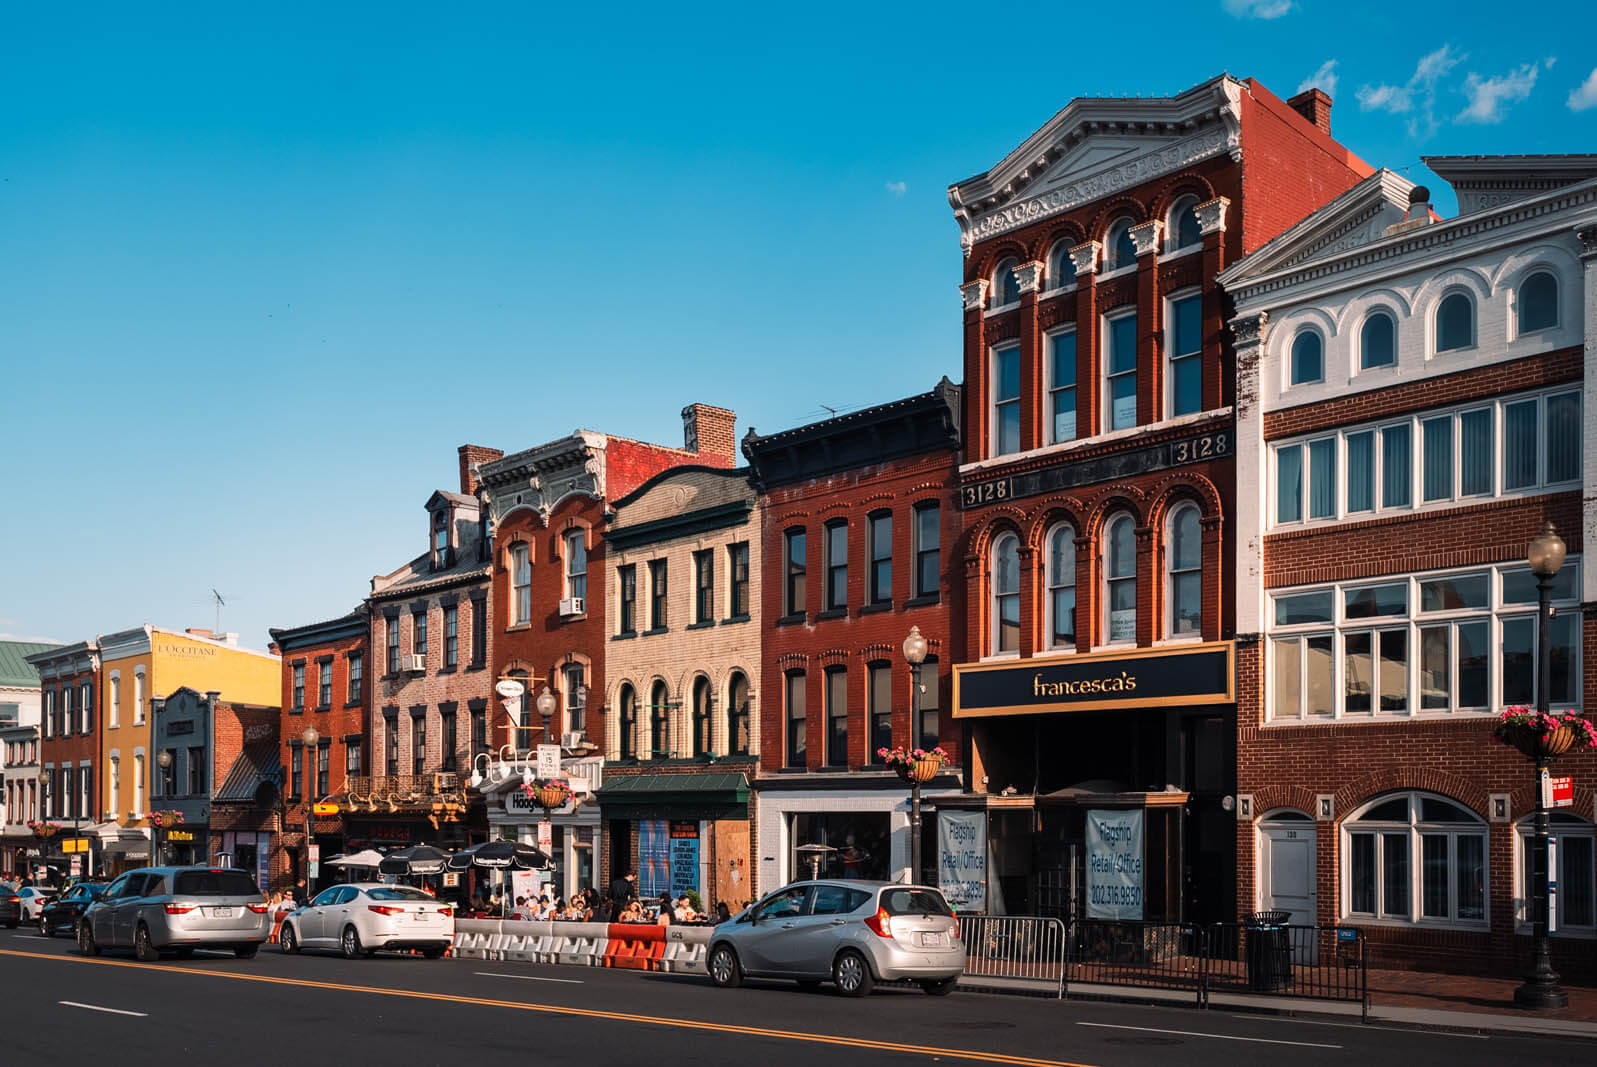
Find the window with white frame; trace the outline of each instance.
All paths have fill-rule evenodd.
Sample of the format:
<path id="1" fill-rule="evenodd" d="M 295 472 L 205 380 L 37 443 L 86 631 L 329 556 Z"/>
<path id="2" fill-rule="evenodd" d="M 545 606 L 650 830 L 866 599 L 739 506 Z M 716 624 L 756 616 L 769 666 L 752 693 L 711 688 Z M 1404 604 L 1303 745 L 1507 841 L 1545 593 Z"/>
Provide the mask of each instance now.
<path id="1" fill-rule="evenodd" d="M 1291 344 L 1289 362 L 1289 382 L 1292 386 L 1321 382 L 1324 378 L 1324 363 L 1323 340 L 1318 332 L 1311 328 L 1303 328 L 1298 331 Z"/>
<path id="2" fill-rule="evenodd" d="M 1167 521 L 1167 544 L 1166 548 L 1168 617 L 1167 622 L 1167 636 L 1174 638 L 1196 638 L 1201 634 L 1202 612 L 1202 540 L 1200 514 L 1197 506 L 1187 503 L 1173 509 Z"/>
<path id="3" fill-rule="evenodd" d="M 512 576 L 512 624 L 525 624 L 531 622 L 531 589 L 530 546 L 525 543 L 517 543 L 510 547 L 510 568 Z"/>
<path id="4" fill-rule="evenodd" d="M 1110 431 L 1137 426 L 1137 313 L 1133 310 L 1106 317 L 1103 341 L 1105 348 L 1103 363 L 1105 376 L 1105 425 Z"/>
<path id="5" fill-rule="evenodd" d="M 1393 365 L 1396 360 L 1396 336 L 1395 319 L 1388 310 L 1382 308 L 1368 312 L 1360 330 L 1360 342 L 1359 365 L 1361 370 Z"/>
<path id="6" fill-rule="evenodd" d="M 1413 792 L 1375 798 L 1342 824 L 1343 916 L 1398 923 L 1483 927 L 1487 922 L 1486 827 L 1480 817 L 1457 802 L 1432 794 Z"/>
<path id="7" fill-rule="evenodd" d="M 1202 410 L 1201 342 L 1202 334 L 1202 300 L 1200 292 L 1190 292 L 1173 297 L 1168 303 L 1166 349 L 1169 362 L 1167 411 L 1170 416 L 1186 415 Z"/>
<path id="8" fill-rule="evenodd" d="M 141 666 L 135 668 L 134 675 L 134 691 L 133 724 L 138 725 L 143 724 L 145 720 L 145 669 Z"/>
<path id="9" fill-rule="evenodd" d="M 1018 303 L 1020 299 L 1019 281 L 1016 271 L 1019 261 L 1011 256 L 999 262 L 995 269 L 992 281 L 994 297 L 992 307 L 1004 307 Z"/>
<path id="10" fill-rule="evenodd" d="M 1435 315 L 1435 351 L 1440 352 L 1471 347 L 1475 342 L 1474 304 L 1469 295 L 1461 291 L 1455 291 L 1445 295 L 1438 305 Z"/>
<path id="11" fill-rule="evenodd" d="M 1070 253 L 1071 244 L 1069 240 L 1061 240 L 1051 249 L 1046 268 L 1046 282 L 1048 290 L 1058 290 L 1074 285 L 1076 278 L 1074 261 Z"/>
<path id="12" fill-rule="evenodd" d="M 1594 868 L 1594 824 L 1571 814 L 1559 811 L 1550 813 L 1550 830 L 1555 844 L 1557 892 L 1554 926 L 1560 935 L 1597 935 L 1597 872 Z M 1516 870 L 1514 894 L 1517 906 L 1516 921 L 1525 926 L 1531 922 L 1531 889 L 1534 884 L 1533 869 L 1535 827 L 1534 816 L 1528 816 L 1518 822 L 1516 829 L 1517 854 L 1520 860 Z"/>
<path id="13" fill-rule="evenodd" d="M 993 349 L 992 356 L 992 456 L 1009 454 L 1020 451 L 1020 348 L 1019 344 L 1007 344 Z"/>
<path id="14" fill-rule="evenodd" d="M 1123 217 L 1113 222 L 1106 232 L 1103 249 L 1104 260 L 1103 269 L 1106 274 L 1135 266 L 1137 258 L 1135 245 L 1130 233 L 1133 223 L 1130 218 Z"/>
<path id="15" fill-rule="evenodd" d="M 1535 394 L 1525 394 L 1409 416 L 1384 424 L 1342 428 L 1319 437 L 1273 443 L 1275 525 L 1350 517 L 1445 504 L 1460 500 L 1577 487 L 1582 474 L 1581 390 L 1564 388 Z"/>
<path id="16" fill-rule="evenodd" d="M 1516 331 L 1520 335 L 1557 326 L 1558 322 L 1558 285 L 1556 277 L 1548 271 L 1538 271 L 1528 276 L 1520 285 L 1516 299 L 1517 320 Z"/>
<path id="17" fill-rule="evenodd" d="M 1020 586 L 1019 543 L 1016 535 L 1005 533 L 993 542 L 991 561 L 991 609 L 992 625 L 991 648 L 994 653 L 1010 653 L 1019 651 L 1020 617 Z"/>
<path id="18" fill-rule="evenodd" d="M 1075 529 L 1067 523 L 1053 528 L 1048 535 L 1046 581 L 1048 594 L 1046 603 L 1048 647 L 1055 649 L 1073 649 L 1076 644 L 1076 566 Z"/>
<path id="19" fill-rule="evenodd" d="M 1504 564 L 1278 591 L 1271 596 L 1269 627 L 1270 720 L 1275 721 L 1330 720 L 1460 713 L 1485 713 L 1536 701 L 1537 592 L 1533 576 L 1524 564 Z M 1579 561 L 1568 560 L 1554 579 L 1549 637 L 1551 668 L 1549 703 L 1557 707 L 1573 707 L 1581 702 Z"/>
<path id="20" fill-rule="evenodd" d="M 1194 250 L 1202 245 L 1202 235 L 1195 209 L 1198 203 L 1197 196 L 1185 196 L 1178 199 L 1173 205 L 1167 217 L 1166 230 L 1166 252 L 1172 252 Z"/>
<path id="21" fill-rule="evenodd" d="M 565 579 L 566 597 L 582 599 L 586 597 L 586 582 L 587 560 L 585 533 L 582 529 L 570 530 L 564 535 Z"/>
<path id="22" fill-rule="evenodd" d="M 1073 440 L 1077 437 L 1077 357 L 1076 334 L 1074 328 L 1047 334 L 1046 344 L 1048 353 L 1048 401 L 1050 417 L 1049 442 L 1058 443 Z"/>
<path id="23" fill-rule="evenodd" d="M 146 795 L 145 754 L 136 752 L 134 756 L 134 770 L 132 811 L 136 815 L 141 815 L 144 810 L 144 800 Z"/>
<path id="24" fill-rule="evenodd" d="M 121 694 L 121 677 L 119 671 L 112 671 L 110 677 L 110 683 L 107 716 L 107 726 L 111 728 L 119 727 Z"/>
<path id="25" fill-rule="evenodd" d="M 1129 514 L 1119 514 L 1106 522 L 1103 540 L 1104 608 L 1104 633 L 1108 644 L 1131 643 L 1136 640 L 1136 606 L 1137 598 L 1135 521 Z"/>

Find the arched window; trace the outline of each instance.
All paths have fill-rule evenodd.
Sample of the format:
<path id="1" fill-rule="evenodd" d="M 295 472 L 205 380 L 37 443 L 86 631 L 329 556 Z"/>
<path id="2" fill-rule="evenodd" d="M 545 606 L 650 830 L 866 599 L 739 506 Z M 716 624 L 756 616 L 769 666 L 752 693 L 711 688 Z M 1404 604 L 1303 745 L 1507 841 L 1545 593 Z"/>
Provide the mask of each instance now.
<path id="1" fill-rule="evenodd" d="M 1474 344 L 1474 308 L 1470 297 L 1462 292 L 1453 292 L 1444 297 L 1438 307 L 1436 315 L 1436 351 L 1441 352 L 1469 347 Z"/>
<path id="2" fill-rule="evenodd" d="M 1106 523 L 1103 541 L 1103 571 L 1105 579 L 1105 631 L 1108 643 L 1134 642 L 1136 638 L 1136 605 L 1137 599 L 1135 522 L 1130 515 L 1122 514 L 1112 518 Z"/>
<path id="3" fill-rule="evenodd" d="M 1168 540 L 1166 550 L 1169 610 L 1168 627 L 1170 637 L 1197 636 L 1201 631 L 1202 574 L 1201 570 L 1202 542 L 1199 510 L 1194 504 L 1184 504 L 1173 510 L 1168 521 Z"/>
<path id="4" fill-rule="evenodd" d="M 711 688 L 708 679 L 701 676 L 695 680 L 692 693 L 692 740 L 694 756 L 710 756 L 713 752 L 711 733 Z"/>
<path id="5" fill-rule="evenodd" d="M 667 689 L 664 681 L 656 681 L 651 690 L 649 713 L 649 755 L 650 759 L 669 758 L 672 754 L 669 732 L 670 712 Z"/>
<path id="6" fill-rule="evenodd" d="M 993 543 L 991 561 L 992 627 L 992 650 L 997 653 L 1016 652 L 1019 648 L 1020 620 L 1020 584 L 1018 538 L 1012 534 L 1004 534 Z"/>
<path id="7" fill-rule="evenodd" d="M 622 684 L 619 695 L 619 729 L 620 741 L 619 750 L 621 759 L 635 759 L 637 754 L 637 701 L 635 688 L 630 684 Z"/>
<path id="8" fill-rule="evenodd" d="M 1360 331 L 1360 369 L 1367 369 L 1392 365 L 1395 361 L 1395 327 L 1394 320 L 1390 313 L 1383 309 L 1369 312 Z"/>
<path id="9" fill-rule="evenodd" d="M 1076 277 L 1074 262 L 1070 254 L 1071 242 L 1067 239 L 1058 241 L 1050 253 L 1047 265 L 1047 285 L 1049 289 L 1059 289 L 1074 284 Z"/>
<path id="10" fill-rule="evenodd" d="M 1136 249 L 1130 234 L 1130 230 L 1133 224 L 1130 218 L 1120 218 L 1111 224 L 1106 233 L 1104 244 L 1104 269 L 1106 273 L 1134 266 L 1137 260 Z"/>
<path id="11" fill-rule="evenodd" d="M 1171 252 L 1201 246 L 1202 236 L 1195 210 L 1198 201 L 1196 196 L 1186 196 L 1177 200 L 1170 210 L 1166 226 L 1166 250 Z"/>
<path id="12" fill-rule="evenodd" d="M 742 672 L 735 672 L 732 676 L 728 692 L 728 738 L 727 747 L 729 754 L 740 755 L 749 753 L 751 748 L 750 725 L 750 686 L 747 678 Z"/>
<path id="13" fill-rule="evenodd" d="M 1597 881 L 1594 876 L 1594 830 L 1592 823 L 1566 812 L 1553 812 L 1549 815 L 1552 833 L 1556 840 L 1557 905 L 1555 916 L 1557 929 L 1563 932 L 1597 934 Z M 1520 905 L 1517 921 L 1523 924 L 1531 923 L 1530 888 L 1534 883 L 1533 872 L 1535 829 L 1534 816 L 1528 816 L 1517 823 L 1518 867 L 1514 895 Z"/>
<path id="14" fill-rule="evenodd" d="M 1013 257 L 1007 257 L 999 262 L 993 276 L 994 307 L 1000 307 L 1020 302 L 1019 280 L 1016 274 L 1018 260 Z"/>
<path id="15" fill-rule="evenodd" d="M 1486 921 L 1486 826 L 1476 814 L 1452 800 L 1434 794 L 1409 792 L 1375 798 L 1343 823 L 1344 914 L 1410 923 L 1484 925 Z"/>
<path id="16" fill-rule="evenodd" d="M 1047 607 L 1048 617 L 1049 648 L 1073 648 L 1076 643 L 1076 574 L 1075 531 L 1069 524 L 1056 526 L 1049 534 L 1046 577 L 1048 593 Z"/>
<path id="17" fill-rule="evenodd" d="M 1527 278 L 1519 288 L 1517 303 L 1518 316 L 1517 333 L 1523 334 L 1556 326 L 1558 319 L 1558 284 L 1554 275 L 1546 271 L 1538 271 Z"/>
<path id="18" fill-rule="evenodd" d="M 1290 383 L 1294 385 L 1318 382 L 1324 378 L 1323 355 L 1323 345 L 1320 335 L 1314 330 L 1306 328 L 1299 331 L 1292 343 L 1290 358 Z"/>

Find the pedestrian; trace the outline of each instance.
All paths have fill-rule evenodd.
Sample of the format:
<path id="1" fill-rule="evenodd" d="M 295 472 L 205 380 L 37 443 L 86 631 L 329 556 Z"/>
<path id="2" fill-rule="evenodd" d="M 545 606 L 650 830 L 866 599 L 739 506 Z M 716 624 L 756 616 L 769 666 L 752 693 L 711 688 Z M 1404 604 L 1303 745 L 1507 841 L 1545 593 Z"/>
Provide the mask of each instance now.
<path id="1" fill-rule="evenodd" d="M 715 909 L 715 921 L 717 925 L 730 921 L 731 917 L 730 909 L 724 900 L 717 902 Z"/>
<path id="2" fill-rule="evenodd" d="M 622 921 L 619 917 L 629 903 L 636 899 L 636 887 L 637 875 L 635 871 L 631 871 L 614 880 L 610 886 L 611 909 L 611 922 Z"/>
<path id="3" fill-rule="evenodd" d="M 306 880 L 304 876 L 300 876 L 297 880 L 291 892 L 291 896 L 294 902 L 296 907 L 305 907 L 309 900 L 309 895 Z"/>
<path id="4" fill-rule="evenodd" d="M 673 921 L 673 902 L 668 892 L 662 892 L 656 906 L 655 921 L 660 925 L 670 925 Z"/>

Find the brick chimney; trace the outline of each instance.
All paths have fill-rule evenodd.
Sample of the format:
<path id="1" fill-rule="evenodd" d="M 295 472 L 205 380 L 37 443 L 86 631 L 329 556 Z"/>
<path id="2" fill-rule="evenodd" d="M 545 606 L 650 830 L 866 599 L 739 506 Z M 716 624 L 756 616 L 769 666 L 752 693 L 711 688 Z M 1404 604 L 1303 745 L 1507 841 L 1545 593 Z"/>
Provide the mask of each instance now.
<path id="1" fill-rule="evenodd" d="M 460 494 L 468 496 L 475 496 L 479 485 L 478 479 L 472 469 L 474 465 L 491 462 L 504 456 L 503 450 L 467 444 L 458 447 L 459 458 Z"/>
<path id="2" fill-rule="evenodd" d="M 683 409 L 685 450 L 696 452 L 701 462 L 708 466 L 727 467 L 736 466 L 737 444 L 735 437 L 736 417 L 734 411 L 696 402 Z"/>
<path id="3" fill-rule="evenodd" d="M 1330 116 L 1333 99 L 1319 88 L 1311 88 L 1287 100 L 1288 105 L 1310 122 L 1327 134 L 1331 133 Z"/>

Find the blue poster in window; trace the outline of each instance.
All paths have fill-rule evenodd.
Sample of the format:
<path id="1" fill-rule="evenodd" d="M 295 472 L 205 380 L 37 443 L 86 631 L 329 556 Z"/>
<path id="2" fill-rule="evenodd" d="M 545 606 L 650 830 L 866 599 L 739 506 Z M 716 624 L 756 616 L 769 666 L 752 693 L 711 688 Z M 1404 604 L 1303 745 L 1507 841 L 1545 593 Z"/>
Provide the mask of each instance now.
<path id="1" fill-rule="evenodd" d="M 673 899 L 679 898 L 690 890 L 698 891 L 699 881 L 699 832 L 697 822 L 676 822 L 671 824 L 670 849 L 670 894 Z"/>
<path id="2" fill-rule="evenodd" d="M 1143 900 L 1143 814 L 1142 810 L 1116 811 L 1091 809 L 1087 813 L 1086 845 L 1087 873 L 1087 913 L 1089 918 L 1140 920 L 1144 917 Z"/>
<path id="3" fill-rule="evenodd" d="M 637 892 L 641 898 L 658 897 L 670 889 L 670 849 L 669 824 L 662 820 L 643 820 L 638 823 L 638 849 L 639 863 Z"/>
<path id="4" fill-rule="evenodd" d="M 262 892 L 270 893 L 270 834 L 262 832 L 256 835 L 257 882 Z"/>

